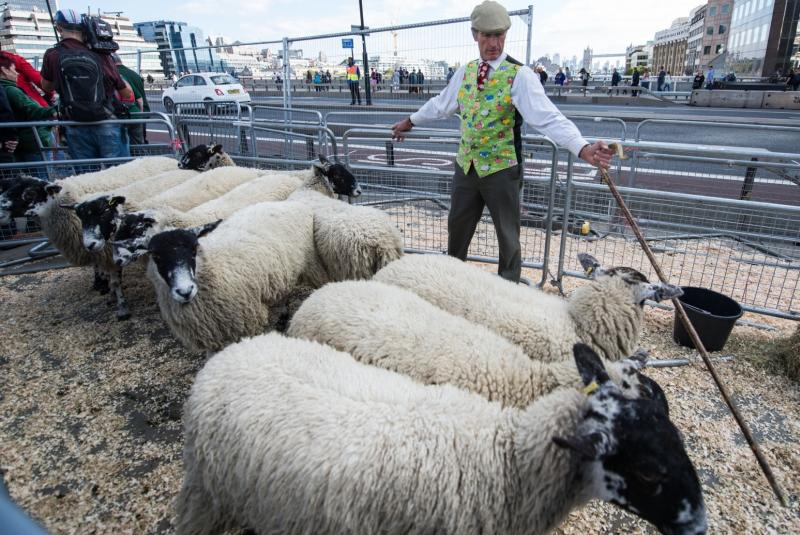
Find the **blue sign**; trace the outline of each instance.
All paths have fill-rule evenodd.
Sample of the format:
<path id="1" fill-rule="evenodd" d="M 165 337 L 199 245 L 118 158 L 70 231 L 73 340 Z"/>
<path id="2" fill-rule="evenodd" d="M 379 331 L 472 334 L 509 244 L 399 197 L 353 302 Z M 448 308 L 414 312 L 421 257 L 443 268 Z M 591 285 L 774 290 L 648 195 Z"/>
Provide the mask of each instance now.
<path id="1" fill-rule="evenodd" d="M 353 43 L 353 39 L 342 39 L 342 47 L 345 49 L 353 49 L 354 47 Z"/>

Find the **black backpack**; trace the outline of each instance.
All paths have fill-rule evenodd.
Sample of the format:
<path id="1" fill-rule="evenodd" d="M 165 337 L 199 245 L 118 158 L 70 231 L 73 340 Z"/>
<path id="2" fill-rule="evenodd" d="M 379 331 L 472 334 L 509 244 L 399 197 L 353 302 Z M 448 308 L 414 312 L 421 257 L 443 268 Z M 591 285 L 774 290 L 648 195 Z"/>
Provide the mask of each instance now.
<path id="1" fill-rule="evenodd" d="M 94 53 L 86 49 L 68 49 L 62 46 L 59 49 L 59 67 L 60 87 L 59 92 L 61 113 L 66 119 L 75 121 L 88 122 L 110 119 L 113 115 L 113 104 L 106 94 L 103 82 L 104 77 L 100 58 Z"/>

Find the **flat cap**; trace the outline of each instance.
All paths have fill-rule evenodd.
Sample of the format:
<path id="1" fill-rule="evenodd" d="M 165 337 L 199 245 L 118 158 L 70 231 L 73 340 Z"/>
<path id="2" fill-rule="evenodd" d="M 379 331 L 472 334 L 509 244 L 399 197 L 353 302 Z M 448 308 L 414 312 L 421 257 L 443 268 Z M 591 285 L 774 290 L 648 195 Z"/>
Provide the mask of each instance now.
<path id="1" fill-rule="evenodd" d="M 509 29 L 511 25 L 511 21 L 505 8 L 500 4 L 491 0 L 486 0 L 474 8 L 471 15 L 471 24 L 473 29 L 485 33 L 494 33 L 503 32 Z"/>

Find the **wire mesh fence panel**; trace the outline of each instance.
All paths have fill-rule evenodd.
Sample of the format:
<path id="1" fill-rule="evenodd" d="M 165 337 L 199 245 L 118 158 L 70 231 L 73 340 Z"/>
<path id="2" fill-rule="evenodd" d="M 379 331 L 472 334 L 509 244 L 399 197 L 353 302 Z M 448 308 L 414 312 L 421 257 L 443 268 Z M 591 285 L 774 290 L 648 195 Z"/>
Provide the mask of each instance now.
<path id="1" fill-rule="evenodd" d="M 711 198 L 622 188 L 626 203 L 641 227 L 670 282 L 682 285 L 707 287 L 733 297 L 747 309 L 790 317 L 800 317 L 800 208 L 741 201 L 722 201 Z M 655 274 L 612 197 L 603 185 L 575 183 L 572 188 L 569 210 L 573 218 L 590 222 L 597 234 L 587 237 L 570 236 L 564 242 L 563 257 L 567 274 L 578 274 L 581 270 L 576 257 L 578 252 L 590 252 L 607 265 L 634 267 L 653 279 Z M 556 202 L 564 202 L 564 197 L 559 197 Z"/>
<path id="2" fill-rule="evenodd" d="M 763 162 L 757 157 L 727 158 L 722 155 L 718 157 L 687 159 L 678 155 L 659 154 L 657 150 L 636 151 L 633 160 L 622 162 L 620 178 L 621 183 L 627 186 L 655 190 L 704 195 L 714 197 L 784 204 L 796 206 L 800 205 L 800 162 Z"/>
<path id="3" fill-rule="evenodd" d="M 477 47 L 473 39 L 469 21 L 455 19 L 373 29 L 364 37 L 369 73 L 363 62 L 362 39 L 360 35 L 342 35 L 314 38 L 293 38 L 289 40 L 290 51 L 292 101 L 295 106 L 309 100 L 331 109 L 367 104 L 367 89 L 373 104 L 390 103 L 417 106 L 442 90 L 448 83 L 448 74 L 459 66 L 478 57 Z M 528 10 L 512 12 L 512 25 L 506 37 L 505 52 L 524 63 L 528 49 L 528 26 L 520 15 L 527 17 Z M 359 70 L 359 84 L 352 86 L 347 83 L 347 61 L 351 56 Z"/>

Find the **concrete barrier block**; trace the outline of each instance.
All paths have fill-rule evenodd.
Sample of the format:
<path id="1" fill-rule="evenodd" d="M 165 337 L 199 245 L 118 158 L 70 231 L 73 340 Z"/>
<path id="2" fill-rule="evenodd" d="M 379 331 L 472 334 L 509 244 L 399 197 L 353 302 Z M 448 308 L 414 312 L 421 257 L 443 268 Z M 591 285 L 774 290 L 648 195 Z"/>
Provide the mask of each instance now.
<path id="1" fill-rule="evenodd" d="M 693 90 L 692 93 L 690 103 L 692 106 L 706 107 L 710 106 L 711 95 L 711 91 L 705 90 Z"/>
<path id="2" fill-rule="evenodd" d="M 745 108 L 752 108 L 759 109 L 763 107 L 764 96 L 765 92 L 761 91 L 747 90 L 745 97 L 746 101 L 745 104 Z"/>
<path id="3" fill-rule="evenodd" d="M 747 91 L 713 90 L 711 93 L 711 100 L 710 105 L 713 107 L 736 108 L 744 108 L 747 102 L 746 95 Z"/>
<path id="4" fill-rule="evenodd" d="M 763 100 L 765 108 L 782 109 L 787 109 L 800 110 L 800 91 L 786 92 L 783 91 L 779 92 L 765 92 L 764 98 Z"/>

